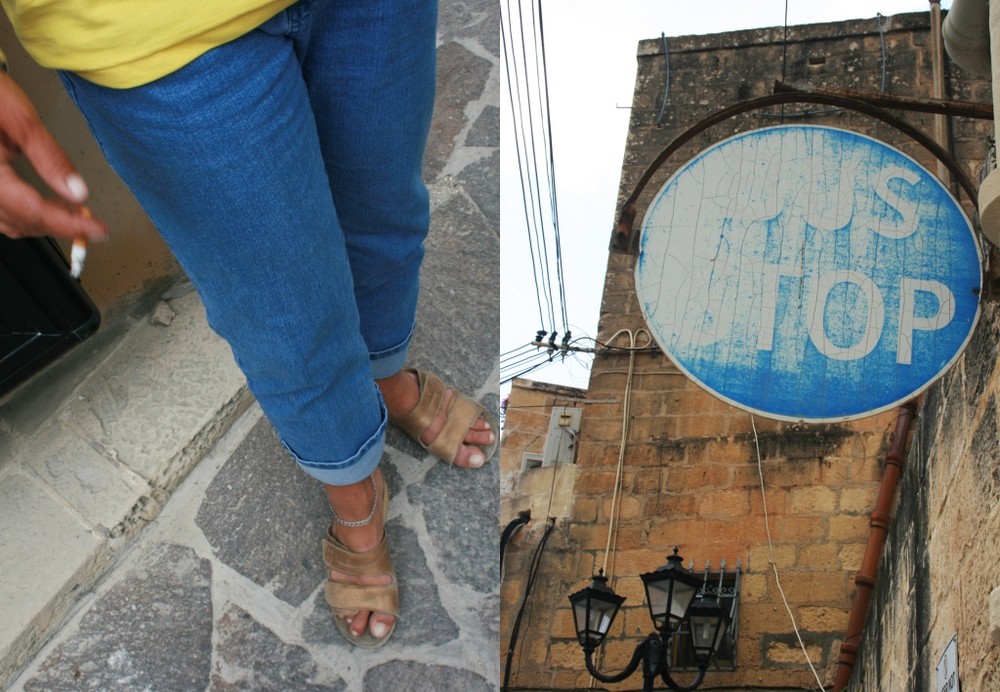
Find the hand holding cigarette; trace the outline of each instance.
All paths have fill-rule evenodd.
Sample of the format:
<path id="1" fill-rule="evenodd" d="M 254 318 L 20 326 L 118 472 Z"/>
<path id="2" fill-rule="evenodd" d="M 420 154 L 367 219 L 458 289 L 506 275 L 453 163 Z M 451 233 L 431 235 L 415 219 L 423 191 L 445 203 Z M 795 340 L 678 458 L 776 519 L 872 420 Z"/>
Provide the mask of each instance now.
<path id="1" fill-rule="evenodd" d="M 80 211 L 89 194 L 86 184 L 67 156 L 43 125 L 29 99 L 8 75 L 0 73 L 0 233 L 13 238 L 49 235 L 66 238 L 84 237 L 92 241 L 107 239 L 108 230 L 104 222 Z M 46 198 L 18 176 L 11 163 L 23 153 L 42 179 L 59 197 Z"/>

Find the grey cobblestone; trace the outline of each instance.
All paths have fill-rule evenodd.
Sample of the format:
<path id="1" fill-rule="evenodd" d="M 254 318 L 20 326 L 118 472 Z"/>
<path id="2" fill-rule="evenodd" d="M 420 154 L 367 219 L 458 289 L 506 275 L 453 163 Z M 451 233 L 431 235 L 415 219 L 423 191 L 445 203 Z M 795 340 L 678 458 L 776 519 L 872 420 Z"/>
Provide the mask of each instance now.
<path id="1" fill-rule="evenodd" d="M 206 688 L 211 655 L 212 613 L 210 590 L 211 568 L 208 561 L 197 557 L 191 549 L 172 545 L 156 545 L 140 565 L 131 570 L 90 607 L 76 630 L 45 659 L 36 675 L 25 684 L 24 690 L 192 690 Z"/>

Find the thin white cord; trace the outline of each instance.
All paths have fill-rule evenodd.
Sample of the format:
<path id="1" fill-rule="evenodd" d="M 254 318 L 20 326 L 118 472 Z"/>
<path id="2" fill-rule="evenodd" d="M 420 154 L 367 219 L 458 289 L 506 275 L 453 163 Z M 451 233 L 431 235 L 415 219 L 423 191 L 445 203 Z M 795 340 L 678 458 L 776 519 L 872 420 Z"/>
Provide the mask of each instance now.
<path id="1" fill-rule="evenodd" d="M 759 445 L 758 435 L 753 414 L 751 412 L 751 420 L 757 457 L 757 462 L 765 526 L 767 537 L 769 553 L 769 562 L 773 571 L 776 584 L 792 624 L 796 637 L 808 664 L 821 690 L 825 689 L 824 685 L 813 665 L 799 632 L 795 619 L 782 588 L 774 558 L 772 539 L 770 531 L 762 466 L 762 460 Z"/>
<path id="2" fill-rule="evenodd" d="M 622 329 L 610 337 L 605 343 L 610 344 L 620 335 L 627 334 L 630 340 L 629 353 L 630 357 L 628 375 L 622 404 L 623 408 L 622 431 L 610 513 L 608 537 L 602 569 L 605 576 L 610 581 L 612 576 L 614 565 L 609 569 L 608 565 L 609 557 L 612 553 L 613 546 L 617 541 L 618 516 L 625 452 L 627 439 L 632 381 L 636 348 L 636 337 L 641 333 L 645 333 L 647 341 L 641 348 L 647 347 L 652 341 L 650 333 L 643 328 L 634 333 L 627 329 Z M 594 688 L 597 680 L 591 675 L 588 687 Z M 602 661 L 605 649 L 602 647 L 598 654 Z"/>
<path id="3" fill-rule="evenodd" d="M 606 577 L 610 580 L 613 572 L 613 565 L 609 570 L 608 561 L 617 537 L 619 503 L 628 430 L 630 403 L 636 346 L 636 336 L 645 333 L 647 342 L 639 348 L 646 348 L 652 341 L 651 335 L 644 329 L 640 329 L 635 332 L 623 328 L 610 337 L 605 343 L 610 345 L 619 335 L 627 334 L 630 342 L 629 349 L 630 360 L 623 401 L 622 433 L 610 512 L 608 537 L 602 569 Z"/>

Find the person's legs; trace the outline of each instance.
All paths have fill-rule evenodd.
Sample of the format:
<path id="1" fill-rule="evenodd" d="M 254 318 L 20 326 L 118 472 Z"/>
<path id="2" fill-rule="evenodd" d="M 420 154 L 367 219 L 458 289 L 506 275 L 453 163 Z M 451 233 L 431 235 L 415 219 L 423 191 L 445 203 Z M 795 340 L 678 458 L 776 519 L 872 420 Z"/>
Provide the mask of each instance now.
<path id="1" fill-rule="evenodd" d="M 200 291 L 213 328 L 228 341 L 256 397 L 282 439 L 305 470 L 328 484 L 328 495 L 340 517 L 364 517 L 373 500 L 369 478 L 381 459 L 387 413 L 374 382 L 368 346 L 361 334 L 350 265 L 324 167 L 311 107 L 291 42 L 279 32 L 257 31 L 212 51 L 176 73 L 134 90 L 103 89 L 71 75 L 62 75 L 110 162 L 134 193 Z M 364 527 L 339 529 L 338 539 L 350 549 L 361 552 L 373 547 L 383 532 L 380 515 Z M 353 631 L 364 631 L 367 617 L 352 624 Z M 379 615 L 383 624 L 391 624 L 393 618 Z M 281 15 L 268 25 L 289 21 Z"/>
<path id="2" fill-rule="evenodd" d="M 421 177 L 423 155 L 434 103 L 437 2 L 433 0 L 340 0 L 316 4 L 310 30 L 298 46 L 335 205 L 347 242 L 362 332 L 371 354 L 373 371 L 391 415 L 398 417 L 414 408 L 418 401 L 417 378 L 403 370 L 416 311 L 419 271 L 429 220 L 428 192 Z M 454 463 L 463 466 L 480 466 L 487 460 L 477 445 L 488 445 L 496 438 L 483 418 L 477 419 Z M 426 444 L 434 440 L 446 420 L 441 413 L 421 437 Z M 456 393 L 450 391 L 445 394 L 445 410 Z"/>
<path id="3" fill-rule="evenodd" d="M 331 198 L 310 107 L 297 62 L 287 39 L 256 32 L 216 49 L 176 73 L 145 86 L 127 90 L 103 89 L 71 75 L 64 78 L 112 166 L 126 181 L 201 293 L 212 327 L 228 341 L 256 397 L 283 440 L 307 470 L 326 482 L 349 483 L 368 477 L 379 459 L 385 415 L 372 379 L 367 347 L 361 335 L 351 275 L 340 225 Z"/>

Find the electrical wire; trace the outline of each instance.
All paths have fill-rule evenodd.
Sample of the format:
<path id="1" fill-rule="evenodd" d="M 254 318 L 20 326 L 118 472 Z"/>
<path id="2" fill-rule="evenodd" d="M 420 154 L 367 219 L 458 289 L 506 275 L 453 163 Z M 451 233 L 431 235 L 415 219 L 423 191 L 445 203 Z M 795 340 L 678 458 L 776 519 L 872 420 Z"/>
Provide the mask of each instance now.
<path id="1" fill-rule="evenodd" d="M 762 460 L 754 415 L 751 413 L 751 422 L 757 458 L 757 466 L 760 484 L 763 513 L 768 545 L 769 560 L 775 579 L 776 584 L 789 617 L 794 631 L 807 663 L 817 682 L 820 690 L 826 689 L 810 658 L 802 639 L 796 622 L 782 588 L 774 556 L 772 538 L 770 530 L 762 465 Z"/>
<path id="2" fill-rule="evenodd" d="M 786 75 L 787 67 L 788 28 L 788 0 L 785 0 L 784 7 L 784 27 L 782 53 L 782 80 L 783 82 L 787 81 Z M 783 123 L 785 105 L 781 104 L 780 110 L 782 118 L 781 122 Z"/>
<path id="3" fill-rule="evenodd" d="M 513 43 L 513 35 L 510 23 L 510 0 L 507 1 L 507 13 L 506 32 L 503 25 L 504 13 L 501 11 L 501 33 L 503 46 L 507 80 L 507 88 L 515 135 L 515 150 L 522 193 L 522 202 L 525 224 L 528 229 L 528 242 L 539 317 L 539 325 L 544 329 L 545 321 L 542 306 L 542 291 L 540 286 L 535 253 L 530 230 L 532 224 L 533 214 L 529 213 L 527 191 L 530 191 L 530 184 L 526 183 L 524 175 L 524 165 L 522 161 L 520 144 L 522 136 L 517 133 L 523 129 L 520 125 L 520 120 L 515 114 L 521 113 L 520 104 L 520 85 L 516 63 L 512 71 L 510 53 L 506 34 L 511 31 L 511 43 Z M 515 108 L 515 94 L 518 102 Z M 513 84 L 511 84 L 511 77 L 513 73 Z M 530 195 L 533 204 L 534 197 Z"/>
<path id="4" fill-rule="evenodd" d="M 508 523 L 501 535 L 500 544 L 500 580 L 503 581 L 505 564 L 505 554 L 506 546 L 515 532 L 529 522 L 528 512 L 521 512 L 515 519 Z"/>
<path id="5" fill-rule="evenodd" d="M 534 553 L 529 569 L 528 576 L 522 600 L 511 631 L 511 637 L 508 648 L 502 688 L 507 689 L 509 684 L 513 655 L 522 619 L 536 578 L 541 556 L 549 537 L 555 526 L 554 520 L 549 520 L 547 527 Z"/>
<path id="6" fill-rule="evenodd" d="M 539 363 L 514 374 L 502 375 L 501 376 L 500 384 L 506 384 L 514 379 L 522 377 L 536 370 L 552 363 L 554 361 L 550 358 L 546 357 L 546 359 Z"/>
<path id="7" fill-rule="evenodd" d="M 534 226 L 535 238 L 541 260 L 540 271 L 543 275 L 543 286 L 549 310 L 550 325 L 555 323 L 552 294 L 551 279 L 547 241 L 543 231 L 544 223 L 540 202 L 541 194 L 535 129 L 534 110 L 531 96 L 532 92 L 527 83 L 527 67 L 528 57 L 525 36 L 524 16 L 522 4 L 518 2 L 519 29 L 521 48 L 521 54 L 525 71 L 525 100 L 527 104 L 527 138 L 523 140 L 525 128 L 522 124 L 522 142 L 525 147 L 526 158 L 530 151 L 532 180 L 535 188 L 529 189 L 532 197 L 532 206 L 537 222 Z M 531 3 L 532 31 L 535 27 L 533 7 L 535 3 Z M 534 191 L 538 192 L 538 203 L 534 202 Z M 523 111 L 520 116 L 525 117 Z"/>
<path id="8" fill-rule="evenodd" d="M 544 109 L 546 117 L 546 127 L 543 133 L 548 156 L 548 176 L 554 244 L 556 259 L 556 270 L 564 332 L 568 334 L 569 330 L 561 244 L 555 166 L 553 135 L 547 73 L 547 66 L 542 9 L 542 2 L 538 1 L 538 21 L 542 76 L 539 82 L 544 88 L 544 99 L 540 94 L 540 99 L 544 104 Z"/>
<path id="9" fill-rule="evenodd" d="M 618 523 L 618 514 L 628 430 L 630 403 L 636 343 L 636 337 L 640 334 L 645 333 L 647 338 L 647 345 L 652 340 L 649 332 L 644 329 L 639 329 L 634 334 L 631 330 L 623 329 L 615 333 L 607 342 L 613 342 L 619 335 L 628 334 L 631 351 L 630 355 L 629 372 L 626 382 L 622 405 L 622 432 L 610 511 L 608 537 L 603 564 L 603 570 L 606 577 L 610 580 L 613 575 L 614 564 L 609 568 L 608 564 L 613 546 L 616 542 Z"/>
<path id="10" fill-rule="evenodd" d="M 562 344 L 554 344 L 555 333 L 549 342 L 536 341 L 510 350 L 501 356 L 501 384 L 505 384 L 516 378 L 521 377 L 556 361 L 558 355 L 563 362 L 568 355 L 573 357 L 586 370 L 591 370 L 591 361 L 579 358 L 576 352 L 593 353 L 629 353 L 633 363 L 635 354 L 656 354 L 662 351 L 653 344 L 648 332 L 641 330 L 646 333 L 647 338 L 644 345 L 634 347 L 618 346 L 610 343 L 627 329 L 614 334 L 606 343 L 588 336 L 580 336 Z M 596 348 L 592 349 L 576 347 L 576 344 L 592 342 Z M 675 373 L 640 372 L 635 375 L 658 374 L 673 374 Z M 530 353 L 528 349 L 536 349 L 538 353 Z"/>
<path id="11" fill-rule="evenodd" d="M 501 6 L 501 25 L 508 94 L 513 124 L 513 139 L 521 190 L 522 209 L 527 236 L 540 326 L 545 332 L 554 330 L 560 317 L 567 339 L 570 333 L 566 294 L 566 286 L 560 228 L 543 13 L 540 0 L 508 1 Z M 542 199 L 548 197 L 548 210 L 543 210 Z M 558 299 L 558 317 L 555 303 Z"/>
<path id="12" fill-rule="evenodd" d="M 509 357 L 512 357 L 519 352 L 523 352 L 527 349 L 531 349 L 535 348 L 532 343 L 528 343 L 517 347 L 505 352 L 501 352 L 500 357 L 501 362 Z"/>
<path id="13" fill-rule="evenodd" d="M 510 370 L 515 369 L 528 362 L 537 361 L 541 358 L 548 360 L 550 356 L 548 353 L 543 351 L 525 354 L 516 360 L 510 359 L 505 363 L 501 363 L 501 370 Z"/>
<path id="14" fill-rule="evenodd" d="M 882 13 L 877 13 L 877 21 L 880 37 L 882 70 L 880 92 L 884 93 L 886 89 L 887 75 L 887 64 L 886 45 L 882 21 L 883 17 Z"/>
<path id="15" fill-rule="evenodd" d="M 661 32 L 661 37 L 665 59 L 665 82 L 663 99 L 660 111 L 656 119 L 657 125 L 662 122 L 669 96 L 670 82 L 670 66 L 668 42 L 665 33 Z"/>
<path id="16" fill-rule="evenodd" d="M 539 251 L 540 261 L 539 271 L 543 276 L 543 287 L 549 314 L 549 325 L 555 325 L 555 319 L 551 273 L 548 246 L 544 230 L 545 223 L 541 205 L 543 193 L 539 172 L 538 155 L 536 144 L 535 123 L 535 110 L 531 97 L 532 93 L 528 81 L 528 57 L 525 39 L 523 5 L 519 0 L 518 10 L 522 56 L 525 80 L 525 99 L 527 103 L 527 138 L 524 142 L 526 154 L 530 150 L 531 160 L 530 180 L 534 182 L 533 191 L 538 200 L 532 204 L 535 218 L 534 230 L 536 247 Z M 531 5 L 532 33 L 535 48 L 538 46 L 535 32 L 534 9 Z M 535 64 L 535 84 L 537 90 L 538 78 L 538 68 L 536 59 Z M 545 133 L 544 129 L 540 128 L 544 147 Z"/>

